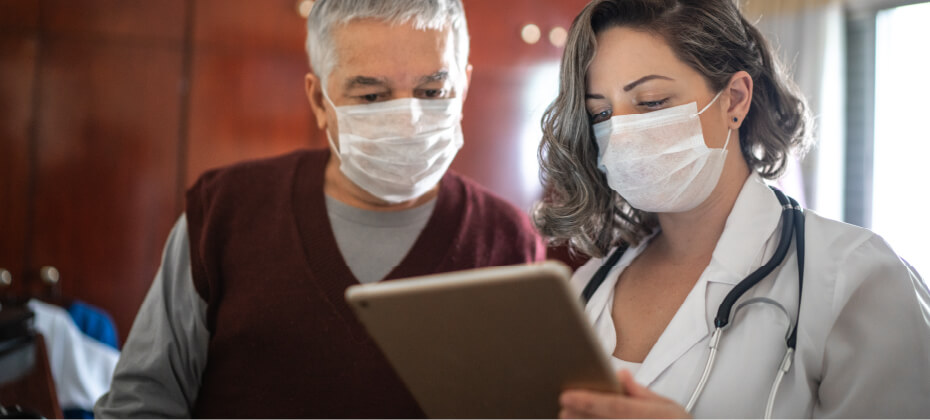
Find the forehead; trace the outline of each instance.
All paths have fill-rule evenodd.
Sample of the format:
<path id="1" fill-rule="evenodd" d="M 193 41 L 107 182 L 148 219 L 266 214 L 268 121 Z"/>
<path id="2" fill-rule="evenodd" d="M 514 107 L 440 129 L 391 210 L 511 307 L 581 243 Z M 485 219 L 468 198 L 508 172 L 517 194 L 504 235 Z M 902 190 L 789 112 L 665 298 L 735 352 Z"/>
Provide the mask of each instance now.
<path id="1" fill-rule="evenodd" d="M 418 78 L 444 69 L 453 71 L 455 62 L 453 32 L 449 26 L 441 30 L 415 28 L 412 24 L 392 24 L 384 21 L 371 19 L 353 20 L 334 29 L 332 34 L 337 60 L 332 75 L 345 77 L 364 76 L 382 77 L 392 79 Z"/>
<path id="2" fill-rule="evenodd" d="M 661 36 L 644 31 L 625 27 L 614 27 L 605 30 L 597 35 L 597 49 L 587 74 L 587 83 L 591 90 L 603 89 L 605 85 L 619 83 L 627 84 L 647 75 L 657 74 L 677 79 L 695 72 L 677 57 L 671 47 Z"/>

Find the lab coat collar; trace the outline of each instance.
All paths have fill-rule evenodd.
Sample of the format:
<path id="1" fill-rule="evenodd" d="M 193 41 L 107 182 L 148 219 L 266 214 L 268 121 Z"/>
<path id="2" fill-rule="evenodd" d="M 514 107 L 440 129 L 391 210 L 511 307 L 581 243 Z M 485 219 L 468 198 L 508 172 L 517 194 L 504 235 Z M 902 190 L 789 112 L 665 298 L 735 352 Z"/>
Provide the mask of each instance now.
<path id="1" fill-rule="evenodd" d="M 664 371 L 693 347 L 701 342 L 708 334 L 709 328 L 705 318 L 706 308 L 706 292 L 708 280 L 705 272 L 700 278 L 644 360 L 641 367 L 634 376 L 637 382 L 650 386 Z"/>
<path id="2" fill-rule="evenodd" d="M 652 384 L 664 371 L 693 347 L 700 344 L 709 335 L 710 325 L 706 296 L 709 283 L 722 283 L 735 285 L 761 264 L 760 260 L 764 254 L 767 241 L 779 223 L 781 208 L 775 196 L 758 175 L 753 174 L 746 181 L 727 220 L 724 231 L 715 248 L 711 261 L 644 361 L 635 378 L 638 382 L 648 385 Z"/>
<path id="3" fill-rule="evenodd" d="M 603 346 L 611 354 L 615 351 L 616 343 L 616 333 L 614 324 L 611 318 L 612 314 L 612 305 L 615 289 L 620 273 L 626 269 L 645 249 L 658 231 L 658 229 L 636 246 L 627 249 L 616 264 L 608 273 L 604 281 L 591 298 L 585 309 L 586 315 L 590 321 L 598 330 L 596 335 Z M 617 249 L 613 247 L 604 258 L 604 261 Z"/>
<path id="4" fill-rule="evenodd" d="M 758 174 L 752 173 L 746 181 L 728 217 L 722 234 L 714 250 L 709 268 L 716 272 L 708 277 L 708 281 L 735 285 L 764 263 L 762 259 L 767 251 L 766 246 L 779 224 L 781 215 L 781 207 L 775 195 Z"/>

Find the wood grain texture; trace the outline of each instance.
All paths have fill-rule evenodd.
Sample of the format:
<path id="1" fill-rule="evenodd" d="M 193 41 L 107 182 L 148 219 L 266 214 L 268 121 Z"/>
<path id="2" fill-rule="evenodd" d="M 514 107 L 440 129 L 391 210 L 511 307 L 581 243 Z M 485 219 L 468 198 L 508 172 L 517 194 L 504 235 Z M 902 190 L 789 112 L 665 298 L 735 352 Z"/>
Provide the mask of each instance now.
<path id="1" fill-rule="evenodd" d="M 206 170 L 240 161 L 282 154 L 295 149 L 312 146 L 316 127 L 303 88 L 303 82 L 308 64 L 301 54 L 270 54 L 198 50 L 194 58 L 188 138 L 188 155 L 187 186 L 191 185 Z"/>
<path id="2" fill-rule="evenodd" d="M 0 0 L 0 34 L 18 33 L 27 32 L 32 33 L 39 27 L 39 18 L 40 4 L 39 0 Z"/>
<path id="3" fill-rule="evenodd" d="M 205 170 L 242 161 L 282 154 L 298 148 L 325 147 L 325 141 L 317 129 L 304 92 L 304 76 L 310 69 L 304 50 L 305 22 L 296 11 L 296 1 L 284 0 L 258 2 L 247 0 L 203 0 L 196 2 L 191 85 L 190 120 L 188 134 L 186 186 L 190 186 Z"/>
<path id="4" fill-rule="evenodd" d="M 47 42 L 40 74 L 35 219 L 31 244 L 32 270 L 48 265 L 57 267 L 61 274 L 61 289 L 65 296 L 81 299 L 111 311 L 124 338 L 158 267 L 162 245 L 175 218 L 177 163 L 178 90 L 181 65 L 181 52 L 174 49 L 153 48 L 61 39 Z"/>
<path id="5" fill-rule="evenodd" d="M 30 165 L 29 154 L 30 137 L 33 120 L 33 94 L 35 67 L 37 56 L 37 39 L 33 36 L 9 36 L 0 36 L 0 236 L 0 267 L 10 271 L 13 277 L 13 287 L 7 291 L 0 291 L 7 296 L 11 293 L 20 294 L 24 292 L 26 228 L 28 218 Z"/>
<path id="6" fill-rule="evenodd" d="M 539 142 L 539 119 L 546 106 L 554 99 L 554 89 L 558 84 L 557 69 L 562 49 L 551 44 L 547 34 L 555 27 L 569 28 L 571 21 L 588 0 L 539 1 L 535 0 L 509 0 L 505 4 L 494 0 L 465 0 L 472 44 L 471 61 L 474 67 L 473 76 L 464 110 L 463 129 L 465 133 L 465 145 L 453 165 L 454 169 L 471 177 L 513 203 L 522 210 L 528 211 L 539 197 L 538 166 L 536 155 Z M 526 24 L 536 24 L 544 34 L 537 44 L 526 44 L 519 35 Z M 540 91 L 553 91 L 553 96 L 540 95 Z"/>
<path id="7" fill-rule="evenodd" d="M 41 0 L 41 18 L 43 31 L 50 36 L 58 36 L 87 38 L 118 43 L 150 45 L 156 43 L 176 45 L 183 41 L 185 8 L 185 0 L 79 0 Z"/>

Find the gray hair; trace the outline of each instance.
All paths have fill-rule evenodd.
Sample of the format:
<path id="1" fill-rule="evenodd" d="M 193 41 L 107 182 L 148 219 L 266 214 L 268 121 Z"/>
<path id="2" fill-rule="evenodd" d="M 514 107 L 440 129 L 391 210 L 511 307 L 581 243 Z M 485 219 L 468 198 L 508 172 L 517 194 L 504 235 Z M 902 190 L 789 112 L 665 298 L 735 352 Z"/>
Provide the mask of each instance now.
<path id="1" fill-rule="evenodd" d="M 652 232 L 658 223 L 656 215 L 633 208 L 625 199 L 610 188 L 603 173 L 597 169 L 597 150 L 590 118 L 585 107 L 586 75 L 595 54 L 597 34 L 613 27 L 623 26 L 647 31 L 659 35 L 668 43 L 679 59 L 701 74 L 713 90 L 721 91 L 733 75 L 742 70 L 749 73 L 754 82 L 751 107 L 739 131 L 742 155 L 751 170 L 768 179 L 775 179 L 784 172 L 789 152 L 803 153 L 809 146 L 810 115 L 804 98 L 785 72 L 763 36 L 740 12 L 732 0 L 592 0 L 573 22 L 562 59 L 559 95 L 546 111 L 542 123 L 543 136 L 539 151 L 544 198 L 534 211 L 534 221 L 539 231 L 555 244 L 568 243 L 572 249 L 594 257 L 602 257 L 613 247 L 623 243 L 636 245 Z"/>
<path id="2" fill-rule="evenodd" d="M 460 0 L 316 0 L 307 21 L 307 30 L 306 47 L 311 67 L 324 86 L 338 59 L 337 54 L 333 47 L 331 36 L 333 28 L 354 20 L 370 18 L 382 20 L 397 25 L 412 22 L 415 28 L 422 30 L 430 29 L 441 30 L 449 26 L 453 30 L 456 63 L 459 70 L 464 70 L 468 62 L 469 48 L 469 38 L 463 4 Z"/>

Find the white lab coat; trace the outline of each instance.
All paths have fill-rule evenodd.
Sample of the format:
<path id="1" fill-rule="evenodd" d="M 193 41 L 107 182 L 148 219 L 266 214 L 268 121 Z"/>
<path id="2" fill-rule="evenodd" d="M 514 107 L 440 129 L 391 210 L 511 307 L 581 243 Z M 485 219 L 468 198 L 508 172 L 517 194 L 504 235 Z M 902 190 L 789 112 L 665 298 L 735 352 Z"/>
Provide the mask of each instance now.
<path id="1" fill-rule="evenodd" d="M 792 365 L 779 388 L 772 416 L 784 418 L 825 417 L 930 417 L 930 296 L 920 277 L 893 252 L 883 239 L 870 231 L 827 219 L 807 210 L 805 274 L 797 346 Z M 709 353 L 708 345 L 718 307 L 728 292 L 747 275 L 769 260 L 779 242 L 781 206 L 759 176 L 751 175 L 743 187 L 707 267 L 634 376 L 637 381 L 684 406 L 698 384 Z M 793 244 L 783 264 L 748 292 L 734 306 L 753 298 L 768 298 L 780 304 L 750 304 L 731 316 L 731 323 L 723 333 L 717 357 L 706 387 L 691 413 L 696 417 L 738 418 L 762 418 L 772 383 L 786 351 L 785 338 L 798 313 L 798 284 L 796 252 Z M 627 251 L 584 309 L 608 355 L 614 353 L 616 338 L 611 312 L 617 277 L 646 246 L 642 244 Z M 604 261 L 596 258 L 577 270 L 571 282 L 579 293 Z"/>

